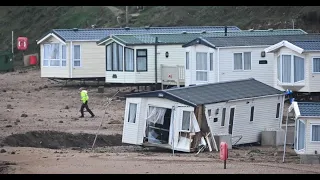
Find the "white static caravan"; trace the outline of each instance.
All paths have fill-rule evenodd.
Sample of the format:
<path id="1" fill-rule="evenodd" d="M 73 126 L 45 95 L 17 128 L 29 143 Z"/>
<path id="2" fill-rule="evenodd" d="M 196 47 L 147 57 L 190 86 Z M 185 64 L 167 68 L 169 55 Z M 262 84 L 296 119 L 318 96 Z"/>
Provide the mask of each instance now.
<path id="1" fill-rule="evenodd" d="M 305 34 L 303 35 L 277 35 L 271 36 L 239 37 L 198 38 L 184 45 L 186 52 L 189 56 L 186 63 L 190 65 L 185 70 L 186 78 L 186 86 L 193 84 L 201 84 L 226 81 L 235 80 L 243 78 L 254 78 L 280 90 L 284 90 L 288 89 L 299 92 L 318 92 L 320 85 L 319 77 L 317 72 L 320 71 L 320 67 L 318 63 L 319 50 L 320 45 L 318 46 L 320 39 L 320 34 Z M 281 46 L 283 39 L 297 44 L 297 48 Z M 281 59 L 283 66 L 276 65 L 279 57 L 289 58 L 290 63 L 286 66 L 287 61 Z M 284 67 L 279 70 L 278 67 Z"/>
<path id="2" fill-rule="evenodd" d="M 295 121 L 295 125 L 294 148 L 295 152 L 300 155 L 319 155 L 320 149 L 320 102 L 294 102 L 290 106 L 288 110 L 289 116 L 293 117 Z"/>
<path id="3" fill-rule="evenodd" d="M 97 47 L 95 42 L 105 35 L 105 30 L 101 30 L 69 29 L 55 29 L 50 32 L 36 42 L 40 45 L 40 55 L 41 73 L 41 77 L 47 78 L 66 79 L 91 78 L 100 78 L 104 79 L 104 61 L 105 57 L 104 48 Z"/>
<path id="4" fill-rule="evenodd" d="M 190 152 L 194 151 L 202 144 L 208 145 L 209 149 L 214 149 L 216 144 L 213 137 L 229 135 L 232 141 L 232 145 L 259 142 L 262 131 L 269 128 L 279 128 L 282 121 L 282 117 L 284 97 L 284 93 L 272 87 L 253 79 L 246 79 L 234 81 L 224 82 L 169 89 L 149 92 L 137 93 L 127 95 L 124 119 L 122 142 L 130 144 L 149 146 L 154 146 L 172 149 L 179 151 Z M 205 143 L 202 142 L 205 138 Z"/>
<path id="5" fill-rule="evenodd" d="M 319 35 L 311 40 L 305 40 L 307 41 L 296 39 L 284 40 L 269 47 L 265 49 L 265 52 L 272 55 L 275 63 L 273 71 L 276 76 L 273 76 L 274 82 L 274 87 L 281 89 L 290 89 L 294 91 L 311 93 L 320 92 L 320 35 Z M 320 101 L 320 96 L 314 96 L 313 99 L 317 98 L 317 101 Z"/>
<path id="6" fill-rule="evenodd" d="M 181 45 L 194 39 L 200 37 L 248 36 L 265 36 L 276 35 L 299 34 L 304 34 L 305 32 L 299 29 L 293 30 L 281 30 L 270 31 L 268 30 L 250 31 L 245 30 L 241 31 L 210 32 L 186 33 L 162 34 L 126 35 L 114 35 L 105 38 L 96 43 L 100 46 L 106 46 L 106 82 L 114 83 L 141 84 L 159 83 L 167 85 L 184 85 L 185 79 L 184 69 L 186 56 L 184 50 Z M 157 37 L 159 42 L 155 43 Z"/>
<path id="7" fill-rule="evenodd" d="M 70 29 L 54 29 L 40 38 L 37 42 L 40 46 L 41 77 L 49 78 L 64 79 L 105 79 L 105 61 L 106 57 L 105 48 L 96 45 L 96 42 L 112 34 L 137 34 L 160 33 L 189 32 L 198 32 L 203 30 L 212 31 L 222 31 L 226 28 L 231 31 L 241 31 L 240 29 L 234 26 L 222 27 L 224 26 L 184 26 L 178 27 L 138 27 L 128 28 L 130 27 L 122 28 L 103 28 L 81 29 L 76 28 Z"/>

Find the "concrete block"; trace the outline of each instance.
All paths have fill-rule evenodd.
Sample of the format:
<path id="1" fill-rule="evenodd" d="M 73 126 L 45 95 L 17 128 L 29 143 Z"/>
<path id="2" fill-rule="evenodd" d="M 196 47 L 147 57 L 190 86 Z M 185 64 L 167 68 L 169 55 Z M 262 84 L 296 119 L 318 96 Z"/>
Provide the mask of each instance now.
<path id="1" fill-rule="evenodd" d="M 300 164 L 320 164 L 320 155 L 316 154 L 318 155 L 311 154 L 313 155 L 309 155 L 310 154 L 306 155 L 300 155 Z"/>
<path id="2" fill-rule="evenodd" d="M 217 144 L 218 149 L 220 150 L 220 143 L 222 142 L 226 142 L 228 145 L 228 149 L 232 149 L 232 144 L 231 135 L 229 134 L 227 135 L 214 135 L 214 138 Z"/>
<path id="3" fill-rule="evenodd" d="M 264 146 L 280 146 L 284 144 L 285 132 L 283 129 L 270 129 L 268 130 L 262 131 L 261 138 L 261 145 Z"/>
<path id="4" fill-rule="evenodd" d="M 104 86 L 99 86 L 98 89 L 98 93 L 104 93 Z"/>

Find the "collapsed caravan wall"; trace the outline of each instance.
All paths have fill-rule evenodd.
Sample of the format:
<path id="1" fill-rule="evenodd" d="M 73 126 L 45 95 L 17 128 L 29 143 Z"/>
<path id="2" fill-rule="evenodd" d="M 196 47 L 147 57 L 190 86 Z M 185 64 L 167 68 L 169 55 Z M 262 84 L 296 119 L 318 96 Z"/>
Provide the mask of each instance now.
<path id="1" fill-rule="evenodd" d="M 207 118 L 206 118 L 204 105 L 198 105 L 195 109 L 195 111 L 194 111 L 198 124 L 200 128 L 200 132 L 197 132 L 195 136 L 194 135 L 193 143 L 192 143 L 190 148 L 193 150 L 197 149 L 197 147 L 200 143 L 201 145 L 201 138 L 204 138 L 205 142 L 206 140 L 206 145 L 209 146 L 209 150 L 211 151 L 211 147 L 215 147 L 212 139 L 213 137 L 210 131 L 210 129 L 207 122 Z"/>

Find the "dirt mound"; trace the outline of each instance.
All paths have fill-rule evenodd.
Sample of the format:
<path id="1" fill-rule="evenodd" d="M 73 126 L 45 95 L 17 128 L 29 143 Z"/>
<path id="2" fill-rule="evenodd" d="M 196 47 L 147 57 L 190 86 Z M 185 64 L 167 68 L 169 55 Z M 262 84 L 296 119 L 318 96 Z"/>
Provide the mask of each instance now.
<path id="1" fill-rule="evenodd" d="M 8 172 L 8 168 L 9 170 L 10 165 L 15 165 L 17 164 L 5 161 L 0 161 L 0 174 L 7 174 Z"/>
<path id="2" fill-rule="evenodd" d="M 87 148 L 91 148 L 94 140 L 95 136 L 94 134 L 84 134 L 86 133 L 75 134 L 53 131 L 33 131 L 23 134 L 14 134 L 9 136 L 4 139 L 3 144 L 10 146 L 17 147 L 33 147 L 42 148 L 57 149 L 74 147 Z M 121 146 L 122 142 L 121 141 L 122 137 L 119 133 L 115 135 L 98 135 L 95 145 L 95 147 L 112 146 Z"/>

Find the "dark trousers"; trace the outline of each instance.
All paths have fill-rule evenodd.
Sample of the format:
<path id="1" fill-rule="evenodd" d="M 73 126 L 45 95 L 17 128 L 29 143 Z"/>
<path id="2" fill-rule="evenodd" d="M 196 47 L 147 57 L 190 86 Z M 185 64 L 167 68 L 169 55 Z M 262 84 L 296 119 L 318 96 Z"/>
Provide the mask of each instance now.
<path id="1" fill-rule="evenodd" d="M 82 118 L 84 115 L 84 108 L 86 108 L 87 112 L 88 112 L 92 115 L 90 116 L 94 116 L 93 112 L 89 109 L 88 105 L 88 101 L 84 102 L 86 103 L 82 103 L 80 111 L 81 113 Z"/>

